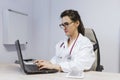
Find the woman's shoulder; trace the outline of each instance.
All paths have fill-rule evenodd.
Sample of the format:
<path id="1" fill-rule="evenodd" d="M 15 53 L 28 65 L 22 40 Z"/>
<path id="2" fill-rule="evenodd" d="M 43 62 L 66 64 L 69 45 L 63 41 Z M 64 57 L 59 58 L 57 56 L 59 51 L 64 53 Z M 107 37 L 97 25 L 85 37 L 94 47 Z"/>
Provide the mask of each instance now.
<path id="1" fill-rule="evenodd" d="M 90 39 L 85 36 L 84 37 L 81 33 L 78 40 L 78 42 L 86 44 L 89 43 L 91 43 Z"/>

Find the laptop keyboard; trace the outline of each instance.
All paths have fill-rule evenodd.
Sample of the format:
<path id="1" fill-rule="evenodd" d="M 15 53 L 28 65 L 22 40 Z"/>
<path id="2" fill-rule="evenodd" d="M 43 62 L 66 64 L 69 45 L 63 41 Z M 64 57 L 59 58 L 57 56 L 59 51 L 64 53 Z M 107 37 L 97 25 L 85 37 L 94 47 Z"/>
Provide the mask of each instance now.
<path id="1" fill-rule="evenodd" d="M 53 69 L 46 69 L 45 68 L 43 69 L 38 70 L 40 69 L 35 65 L 25 65 L 26 70 L 30 72 L 35 72 L 46 73 L 50 73 L 57 72 L 57 70 Z"/>
<path id="2" fill-rule="evenodd" d="M 38 71 L 40 69 L 35 65 L 25 65 L 26 68 L 32 71 Z"/>
<path id="3" fill-rule="evenodd" d="M 27 70 L 27 71 L 32 72 L 45 72 L 50 69 L 42 69 L 38 70 L 40 69 L 35 65 L 25 65 L 25 66 Z"/>

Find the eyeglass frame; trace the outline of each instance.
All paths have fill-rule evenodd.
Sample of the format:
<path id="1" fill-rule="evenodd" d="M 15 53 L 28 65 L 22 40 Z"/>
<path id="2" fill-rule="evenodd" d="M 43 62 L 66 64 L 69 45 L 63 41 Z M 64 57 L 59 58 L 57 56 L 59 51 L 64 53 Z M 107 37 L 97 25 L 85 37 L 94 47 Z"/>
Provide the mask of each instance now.
<path id="1" fill-rule="evenodd" d="M 69 27 L 69 25 L 73 23 L 73 21 L 69 23 L 67 22 L 60 24 L 59 23 L 60 28 L 64 29 L 65 27 Z"/>

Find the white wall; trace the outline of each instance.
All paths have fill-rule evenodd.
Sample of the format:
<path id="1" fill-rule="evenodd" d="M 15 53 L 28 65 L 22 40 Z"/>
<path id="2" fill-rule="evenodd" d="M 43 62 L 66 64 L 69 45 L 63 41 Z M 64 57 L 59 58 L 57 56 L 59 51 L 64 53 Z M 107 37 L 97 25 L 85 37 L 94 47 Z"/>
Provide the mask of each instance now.
<path id="1" fill-rule="evenodd" d="M 34 30 L 34 41 L 33 39 L 34 45 L 33 44 L 34 48 L 34 53 L 36 56 L 36 58 L 41 59 L 48 59 L 48 58 L 50 59 L 49 55 L 48 57 L 49 51 L 49 46 L 50 48 L 49 42 L 51 41 L 48 41 L 52 38 L 49 39 L 50 29 L 51 25 L 50 27 L 50 21 L 51 23 L 50 19 L 51 15 L 50 17 L 50 9 L 51 11 L 50 5 L 50 1 L 48 0 L 35 0 L 34 3 L 34 12 L 33 10 L 34 14 L 34 17 L 33 22 L 34 20 L 34 24 L 33 28 L 34 26 L 33 32 Z"/>
<path id="2" fill-rule="evenodd" d="M 120 21 L 120 4 L 119 6 L 120 1 L 118 0 L 68 0 L 51 0 L 51 2 L 48 0 L 36 0 L 34 6 L 34 18 L 35 36 L 34 36 L 36 40 L 35 41 L 35 53 L 38 54 L 38 57 L 43 58 L 47 55 L 48 55 L 48 58 L 46 59 L 49 59 L 54 55 L 55 51 L 55 44 L 60 40 L 64 38 L 65 38 L 65 36 L 63 32 L 59 27 L 58 25 L 60 24 L 60 18 L 59 16 L 62 11 L 66 9 L 74 9 L 78 10 L 84 23 L 85 27 L 89 27 L 94 29 L 98 38 L 100 46 L 101 52 L 101 64 L 104 65 L 105 70 L 103 71 L 112 72 L 118 72 L 119 70 L 119 41 Z"/>
<path id="3" fill-rule="evenodd" d="M 29 25 L 28 25 L 29 27 L 28 34 L 29 32 L 28 41 L 29 39 L 28 43 L 29 42 L 27 46 L 25 46 L 29 48 L 25 51 L 28 58 L 28 55 L 31 55 L 26 53 L 31 52 L 30 46 L 32 43 L 31 44 L 32 40 L 32 37 L 31 39 L 32 35 L 32 15 L 33 17 L 32 13 L 33 9 L 32 11 L 33 7 L 33 1 L 31 0 L 0 0 L 0 63 L 12 63 L 17 59 L 16 50 L 14 45 L 8 45 L 4 46 L 2 40 L 3 42 L 3 26 L 4 28 L 3 23 L 3 18 L 2 14 L 4 9 L 11 9 L 26 13 L 30 14 L 29 15 Z"/>

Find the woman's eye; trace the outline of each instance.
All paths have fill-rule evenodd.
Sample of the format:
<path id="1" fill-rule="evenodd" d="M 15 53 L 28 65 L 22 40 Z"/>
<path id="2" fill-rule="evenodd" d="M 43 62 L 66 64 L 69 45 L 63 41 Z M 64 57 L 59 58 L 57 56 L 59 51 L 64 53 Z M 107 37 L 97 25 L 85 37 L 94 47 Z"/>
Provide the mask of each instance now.
<path id="1" fill-rule="evenodd" d="M 68 25 L 70 24 L 66 22 L 65 24 L 64 22 L 64 25 Z"/>

